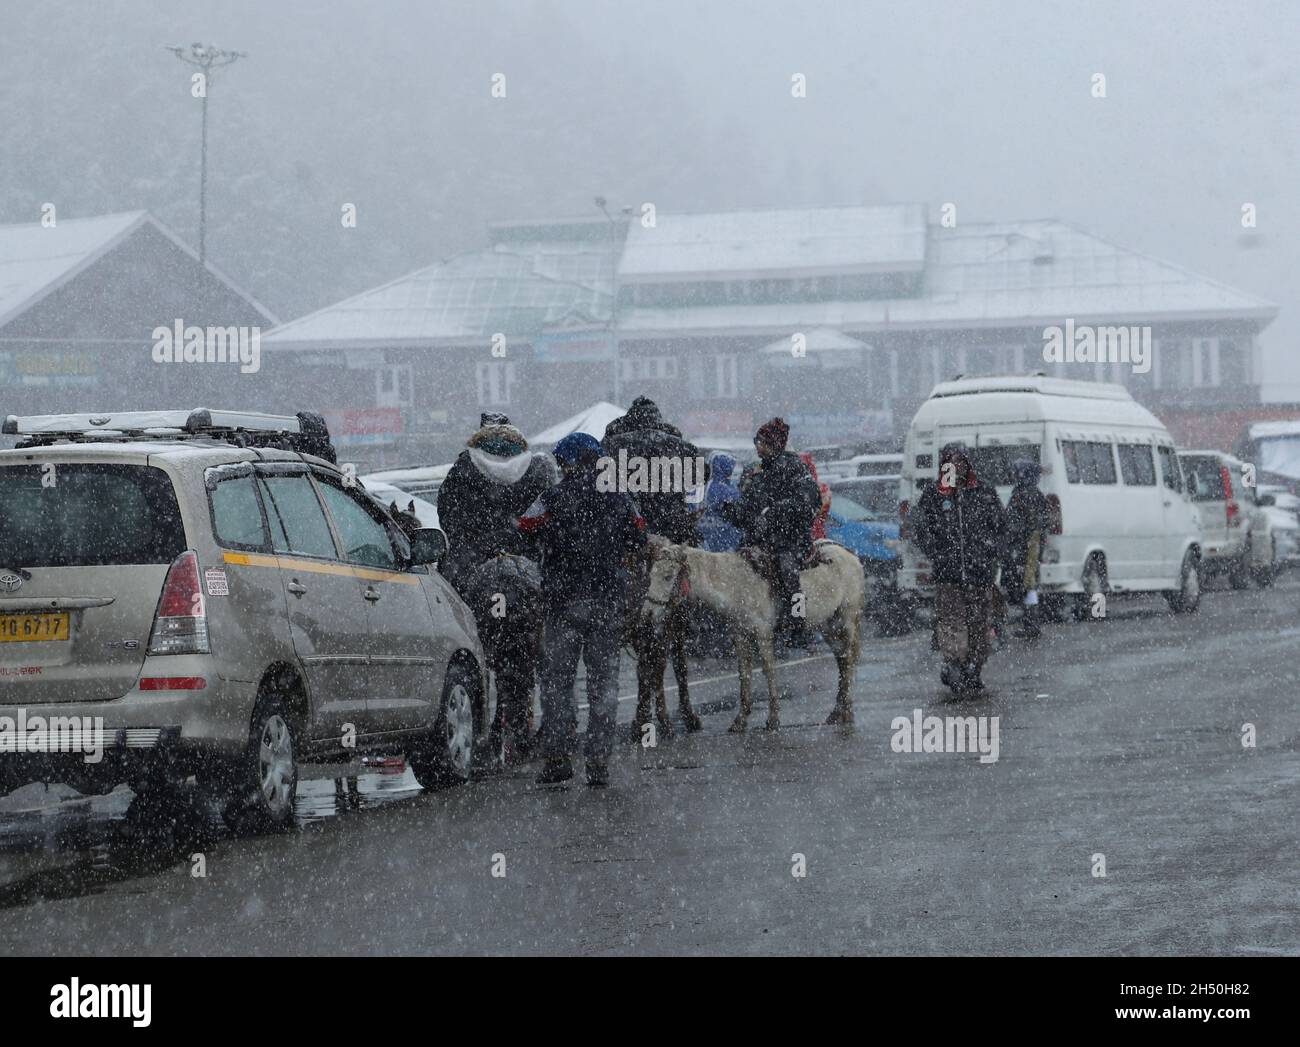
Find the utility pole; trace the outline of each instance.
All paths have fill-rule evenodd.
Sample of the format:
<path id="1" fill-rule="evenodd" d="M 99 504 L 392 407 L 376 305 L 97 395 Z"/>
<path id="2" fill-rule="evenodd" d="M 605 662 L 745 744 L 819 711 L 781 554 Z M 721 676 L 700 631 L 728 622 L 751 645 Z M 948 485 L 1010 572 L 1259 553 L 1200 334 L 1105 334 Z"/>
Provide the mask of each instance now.
<path id="1" fill-rule="evenodd" d="M 208 93 L 214 68 L 230 64 L 247 54 L 242 52 L 221 50 L 212 45 L 193 43 L 187 49 L 178 45 L 166 48 L 182 61 L 202 69 L 203 73 L 201 97 L 202 111 L 200 196 L 199 203 L 199 256 L 201 263 L 206 261 L 206 196 Z"/>
<path id="2" fill-rule="evenodd" d="M 594 199 L 596 205 L 608 220 L 610 229 L 611 257 L 613 261 L 612 286 L 612 299 L 610 323 L 613 352 L 613 401 L 616 406 L 621 406 L 621 384 L 618 330 L 619 292 L 618 275 L 619 253 L 617 244 L 618 222 L 607 210 L 607 200 L 602 196 L 598 196 Z M 630 212 L 630 208 L 624 208 L 625 217 Z"/>

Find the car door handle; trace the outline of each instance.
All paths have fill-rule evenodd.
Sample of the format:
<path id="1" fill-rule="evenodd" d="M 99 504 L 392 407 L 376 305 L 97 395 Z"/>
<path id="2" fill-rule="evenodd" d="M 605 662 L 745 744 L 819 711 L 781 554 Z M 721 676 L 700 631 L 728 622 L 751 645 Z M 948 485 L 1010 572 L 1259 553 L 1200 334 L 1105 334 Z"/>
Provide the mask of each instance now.
<path id="1" fill-rule="evenodd" d="M 365 599 L 372 602 L 377 602 L 380 598 L 380 593 L 376 591 L 373 587 L 369 587 L 363 595 Z"/>
<path id="2" fill-rule="evenodd" d="M 301 596 L 307 592 L 307 588 L 295 579 L 286 584 L 287 591 L 296 596 Z"/>

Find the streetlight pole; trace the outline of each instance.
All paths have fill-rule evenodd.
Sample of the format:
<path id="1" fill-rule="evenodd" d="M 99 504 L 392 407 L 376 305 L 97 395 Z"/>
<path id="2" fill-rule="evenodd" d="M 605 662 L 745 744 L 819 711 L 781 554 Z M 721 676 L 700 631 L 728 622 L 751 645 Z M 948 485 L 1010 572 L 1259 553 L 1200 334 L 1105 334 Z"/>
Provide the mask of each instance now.
<path id="1" fill-rule="evenodd" d="M 613 401 L 616 406 L 621 406 L 621 385 L 618 325 L 619 291 L 618 277 L 617 222 L 607 209 L 607 200 L 602 196 L 596 196 L 595 203 L 608 220 L 610 231 L 611 257 L 613 262 L 612 283 L 612 299 L 610 323 L 613 352 Z"/>
<path id="2" fill-rule="evenodd" d="M 206 258 L 206 180 L 207 158 L 208 92 L 211 81 L 211 72 L 213 68 L 230 64 L 242 57 L 247 57 L 246 53 L 222 50 L 212 45 L 194 43 L 187 49 L 179 46 L 167 47 L 179 59 L 204 70 L 201 97 L 201 166 L 199 212 L 199 257 L 202 264 Z"/>

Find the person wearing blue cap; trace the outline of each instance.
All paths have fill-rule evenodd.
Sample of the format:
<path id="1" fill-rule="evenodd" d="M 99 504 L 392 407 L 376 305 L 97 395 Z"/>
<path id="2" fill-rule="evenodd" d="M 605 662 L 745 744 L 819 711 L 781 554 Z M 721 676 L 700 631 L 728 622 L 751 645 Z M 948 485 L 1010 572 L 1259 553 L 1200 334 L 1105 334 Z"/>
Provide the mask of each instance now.
<path id="1" fill-rule="evenodd" d="M 588 718 L 585 748 L 587 785 L 598 788 L 608 785 L 608 762 L 614 741 L 619 653 L 625 618 L 627 578 L 625 555 L 646 545 L 645 522 L 627 494 L 597 489 L 597 465 L 603 453 L 600 443 L 587 433 L 572 433 L 557 444 L 553 453 L 563 473 L 559 484 L 542 493 L 518 521 L 522 531 L 537 536 L 542 558 L 543 643 L 545 654 L 541 692 L 543 715 L 541 746 L 546 759 L 538 784 L 559 784 L 573 777 L 572 758 L 577 748 L 577 703 L 574 687 L 578 658 L 582 658 L 586 670 Z"/>

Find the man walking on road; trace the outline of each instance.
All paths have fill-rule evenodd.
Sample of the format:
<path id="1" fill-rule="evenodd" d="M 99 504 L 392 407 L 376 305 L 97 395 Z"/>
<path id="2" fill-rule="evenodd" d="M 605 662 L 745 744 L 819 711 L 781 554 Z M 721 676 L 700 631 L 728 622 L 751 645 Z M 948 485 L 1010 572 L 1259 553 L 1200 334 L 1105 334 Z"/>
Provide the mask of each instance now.
<path id="1" fill-rule="evenodd" d="M 1006 511 L 1007 527 L 1007 543 L 1003 560 L 1001 580 L 1008 602 L 1022 606 L 1022 628 L 1015 635 L 1027 639 L 1037 639 L 1041 632 L 1038 621 L 1038 569 L 1042 542 L 1047 531 L 1050 512 L 1047 500 L 1039 488 L 1040 468 L 1037 462 L 1029 459 L 1019 459 L 1012 463 L 1014 486 Z"/>
<path id="2" fill-rule="evenodd" d="M 930 562 L 935 589 L 936 638 L 945 661 L 940 679 L 956 693 L 982 690 L 981 670 L 990 652 L 989 632 L 993 602 L 993 587 L 1006 526 L 1003 508 L 995 489 L 979 484 L 965 446 L 952 442 L 941 449 L 938 481 L 925 489 L 916 508 L 915 541 Z"/>
<path id="3" fill-rule="evenodd" d="M 588 722 L 585 747 L 587 784 L 595 788 L 608 785 L 608 760 L 613 747 L 616 715 L 619 650 L 624 628 L 627 579 L 624 556 L 646 545 L 645 522 L 626 493 L 597 490 L 597 463 L 603 453 L 599 442 L 587 433 L 573 433 L 561 440 L 553 452 L 564 474 L 560 484 L 544 492 L 520 520 L 520 529 L 538 536 L 542 551 L 542 596 L 545 619 L 541 699 L 543 709 L 542 748 L 546 761 L 537 783 L 554 785 L 573 778 L 572 757 L 577 748 L 577 704 L 574 687 L 578 658 L 582 658 L 586 671 Z"/>

